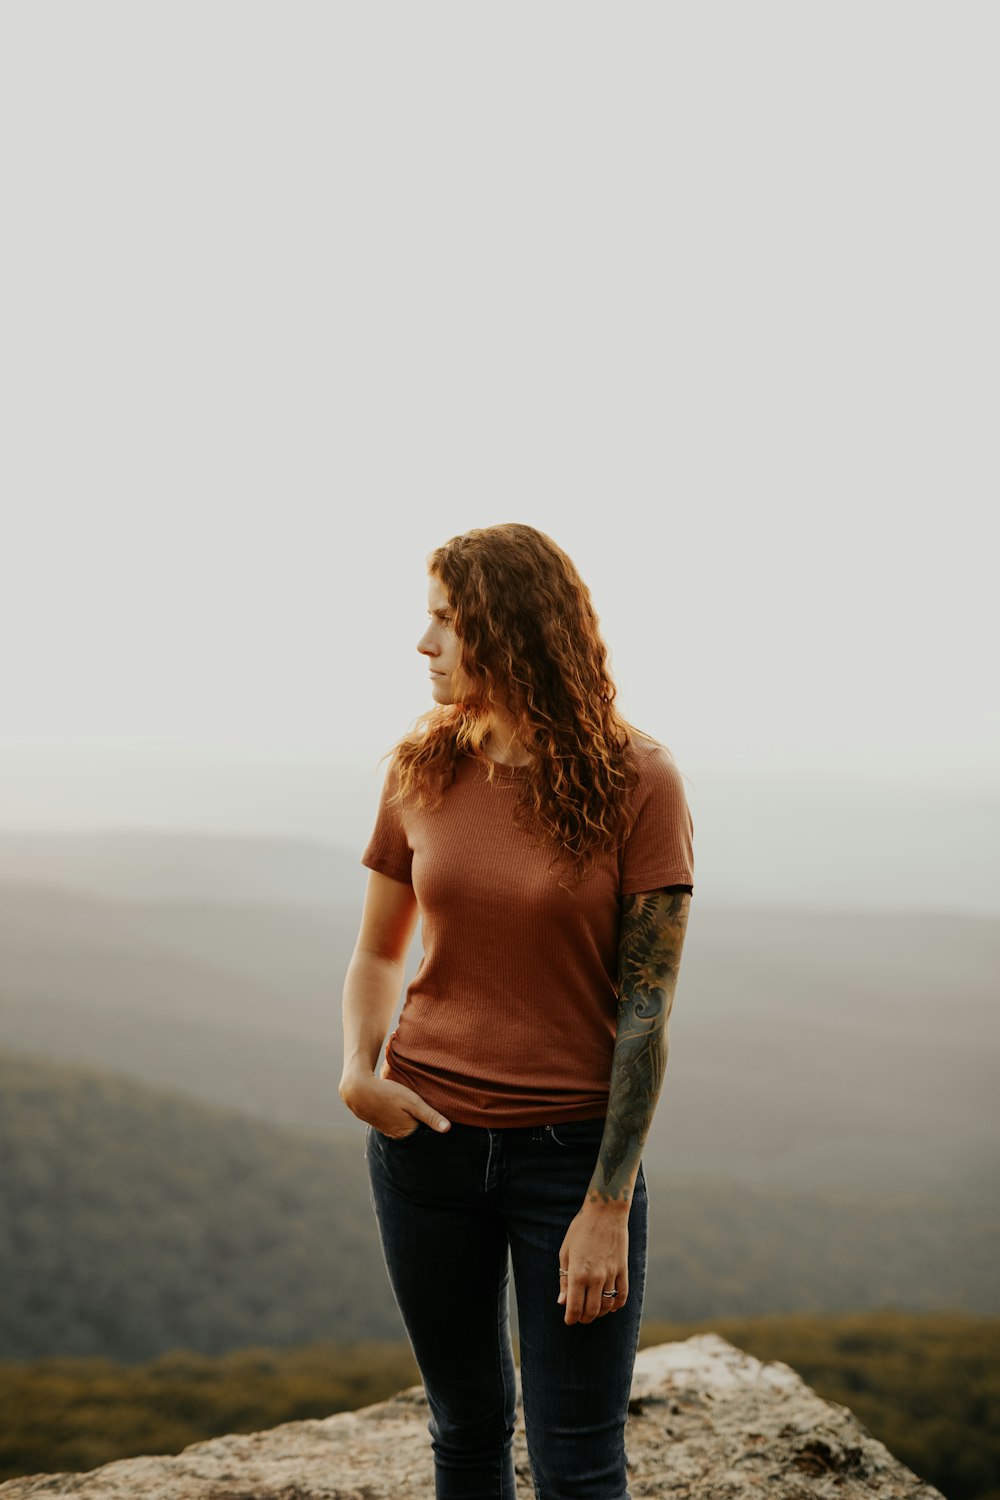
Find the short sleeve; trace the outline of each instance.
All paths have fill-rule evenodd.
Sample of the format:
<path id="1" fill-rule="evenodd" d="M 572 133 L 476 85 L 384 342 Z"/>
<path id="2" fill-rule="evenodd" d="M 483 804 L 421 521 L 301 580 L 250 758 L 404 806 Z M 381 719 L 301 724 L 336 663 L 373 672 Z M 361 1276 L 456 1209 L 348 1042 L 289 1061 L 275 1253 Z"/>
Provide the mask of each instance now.
<path id="1" fill-rule="evenodd" d="M 412 850 L 409 845 L 399 804 L 390 805 L 389 800 L 397 784 L 395 767 L 391 764 L 382 788 L 373 832 L 361 858 L 361 863 L 365 866 L 398 881 L 411 883 Z"/>
<path id="2" fill-rule="evenodd" d="M 693 821 L 686 799 L 681 774 L 665 749 L 657 744 L 641 756 L 639 767 L 639 781 L 633 793 L 638 809 L 634 824 L 621 852 L 621 894 L 632 894 L 678 884 L 694 886 Z"/>

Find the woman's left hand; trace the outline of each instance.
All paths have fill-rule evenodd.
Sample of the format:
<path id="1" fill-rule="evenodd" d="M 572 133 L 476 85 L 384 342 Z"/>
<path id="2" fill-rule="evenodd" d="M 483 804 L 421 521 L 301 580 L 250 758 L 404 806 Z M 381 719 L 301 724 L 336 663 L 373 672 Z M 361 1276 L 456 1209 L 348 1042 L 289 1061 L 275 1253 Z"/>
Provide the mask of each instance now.
<path id="1" fill-rule="evenodd" d="M 565 1324 L 589 1323 L 624 1306 L 628 1296 L 628 1203 L 587 1201 L 572 1221 L 560 1249 L 559 1264 L 560 1270 L 558 1303 L 566 1305 Z M 613 1298 L 602 1294 L 613 1290 L 618 1294 Z"/>

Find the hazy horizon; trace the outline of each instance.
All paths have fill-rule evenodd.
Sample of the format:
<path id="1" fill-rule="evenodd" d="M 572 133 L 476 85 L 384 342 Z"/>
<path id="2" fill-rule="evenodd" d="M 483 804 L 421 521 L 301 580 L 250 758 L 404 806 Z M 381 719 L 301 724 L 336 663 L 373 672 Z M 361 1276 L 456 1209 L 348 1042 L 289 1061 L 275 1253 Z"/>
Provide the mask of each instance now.
<path id="1" fill-rule="evenodd" d="M 686 767 L 685 788 L 695 825 L 695 898 L 699 906 L 811 910 L 929 911 L 1000 917 L 1000 797 L 966 787 L 948 789 L 857 777 L 735 775 Z M 25 805 L 19 818 L 0 803 L 0 878 L 15 879 L 20 856 L 25 879 L 56 879 L 64 867 L 66 883 L 87 882 L 80 852 L 60 867 L 60 840 L 77 834 L 102 839 L 151 833 L 293 840 L 334 846 L 357 868 L 359 901 L 365 874 L 359 859 L 371 829 L 383 772 L 380 767 L 336 770 L 317 761 L 244 763 L 234 760 L 145 760 L 108 756 L 86 760 L 87 773 L 60 787 L 56 776 L 46 810 Z M 28 853 L 21 841 L 35 836 L 46 849 Z M 190 887 L 197 891 L 198 871 L 191 868 Z"/>

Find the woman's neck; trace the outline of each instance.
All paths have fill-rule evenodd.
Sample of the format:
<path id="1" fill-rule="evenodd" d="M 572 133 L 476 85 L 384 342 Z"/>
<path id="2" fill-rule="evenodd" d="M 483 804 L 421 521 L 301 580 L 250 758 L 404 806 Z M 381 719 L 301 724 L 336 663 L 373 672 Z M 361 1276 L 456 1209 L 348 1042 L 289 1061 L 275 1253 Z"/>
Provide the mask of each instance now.
<path id="1" fill-rule="evenodd" d="M 533 758 L 516 737 L 514 722 L 494 716 L 484 750 L 488 758 L 500 764 L 509 765 L 527 765 Z"/>

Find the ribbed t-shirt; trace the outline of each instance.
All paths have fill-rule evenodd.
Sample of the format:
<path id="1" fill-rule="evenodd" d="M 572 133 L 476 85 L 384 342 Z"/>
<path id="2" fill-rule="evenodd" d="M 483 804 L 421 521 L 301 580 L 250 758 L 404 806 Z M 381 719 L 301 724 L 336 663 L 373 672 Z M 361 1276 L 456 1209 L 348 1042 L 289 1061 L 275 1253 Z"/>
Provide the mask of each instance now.
<path id="1" fill-rule="evenodd" d="M 361 859 L 366 867 L 413 886 L 421 919 L 423 958 L 410 985 L 397 1027 L 388 1040 L 381 1076 L 406 1085 L 456 1123 L 504 1128 L 595 1117 L 606 1113 L 617 1021 L 618 944 L 622 895 L 694 882 L 693 825 L 680 773 L 664 746 L 632 735 L 631 748 L 638 779 L 631 795 L 636 815 L 631 832 L 618 850 L 597 855 L 582 881 L 574 885 L 552 844 L 514 821 L 513 812 L 526 771 L 521 767 L 494 764 L 492 782 L 482 759 L 465 757 L 436 809 L 388 803 L 397 781 L 391 765 L 383 785 L 374 830 Z"/>

